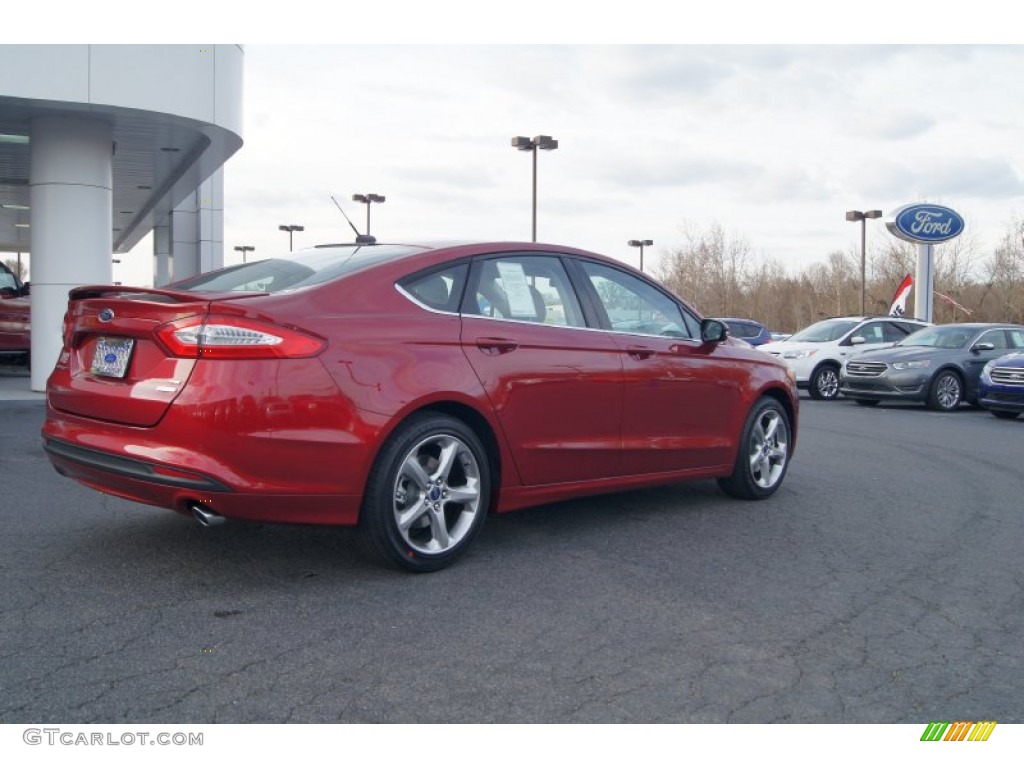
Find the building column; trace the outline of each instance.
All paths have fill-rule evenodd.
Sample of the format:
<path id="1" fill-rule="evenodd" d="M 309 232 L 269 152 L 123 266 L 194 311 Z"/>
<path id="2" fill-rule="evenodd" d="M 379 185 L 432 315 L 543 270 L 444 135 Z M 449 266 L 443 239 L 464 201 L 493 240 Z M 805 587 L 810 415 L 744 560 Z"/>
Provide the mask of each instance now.
<path id="1" fill-rule="evenodd" d="M 112 176 L 113 130 L 111 125 L 102 121 L 73 117 L 45 117 L 32 120 L 30 128 L 30 223 L 32 234 L 32 271 L 31 294 L 32 359 L 31 388 L 36 391 L 44 391 L 47 379 L 61 351 L 63 319 L 67 306 L 69 290 L 77 286 L 112 283 Z"/>
<path id="2" fill-rule="evenodd" d="M 154 267 L 153 273 L 154 277 L 153 286 L 158 287 L 163 287 L 173 280 L 173 261 L 171 251 L 170 229 L 168 221 L 164 222 L 154 227 L 153 232 Z"/>
<path id="3" fill-rule="evenodd" d="M 198 214 L 195 207 L 195 194 L 193 193 L 172 210 L 168 217 L 171 245 L 171 253 L 174 267 L 173 280 L 182 280 L 200 273 L 200 258 L 198 240 Z"/>

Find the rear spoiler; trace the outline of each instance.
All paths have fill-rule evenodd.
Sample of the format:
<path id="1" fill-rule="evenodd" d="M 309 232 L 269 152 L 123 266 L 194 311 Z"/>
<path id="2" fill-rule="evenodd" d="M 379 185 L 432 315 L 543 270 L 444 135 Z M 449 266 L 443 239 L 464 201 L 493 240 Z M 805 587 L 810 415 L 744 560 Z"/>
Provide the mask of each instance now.
<path id="1" fill-rule="evenodd" d="M 265 292 L 243 292 L 231 291 L 209 292 L 194 292 L 142 287 L 102 285 L 88 285 L 74 288 L 69 291 L 69 301 L 104 297 L 147 300 L 165 303 L 201 301 L 211 301 L 269 295 Z"/>

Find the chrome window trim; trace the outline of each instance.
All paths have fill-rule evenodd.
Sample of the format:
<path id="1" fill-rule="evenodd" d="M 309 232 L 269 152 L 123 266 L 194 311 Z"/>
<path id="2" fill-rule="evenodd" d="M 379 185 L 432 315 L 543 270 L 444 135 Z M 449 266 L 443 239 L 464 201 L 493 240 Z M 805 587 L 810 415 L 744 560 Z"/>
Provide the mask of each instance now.
<path id="1" fill-rule="evenodd" d="M 411 294 L 397 283 L 393 283 L 394 287 L 398 293 L 419 307 L 434 314 L 455 317 L 464 317 L 495 322 L 521 324 L 533 327 L 541 327 L 631 336 L 655 339 L 666 339 L 676 342 L 690 342 L 699 347 L 704 343 L 699 340 L 689 337 L 675 337 L 599 328 L 587 326 L 580 326 L 556 324 L 510 318 L 504 318 L 440 310 L 430 307 Z"/>

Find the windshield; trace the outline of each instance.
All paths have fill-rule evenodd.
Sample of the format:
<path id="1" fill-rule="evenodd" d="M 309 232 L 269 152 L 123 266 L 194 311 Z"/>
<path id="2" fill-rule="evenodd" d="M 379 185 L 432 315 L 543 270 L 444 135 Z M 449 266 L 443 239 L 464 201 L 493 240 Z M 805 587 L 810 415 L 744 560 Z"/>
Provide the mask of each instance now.
<path id="1" fill-rule="evenodd" d="M 948 349 L 958 349 L 966 346 L 974 336 L 972 329 L 954 326 L 950 327 L 939 326 L 922 329 L 911 334 L 895 345 L 902 347 L 926 347 Z"/>
<path id="2" fill-rule="evenodd" d="M 415 246 L 339 245 L 296 251 L 282 256 L 229 267 L 189 278 L 168 286 L 176 290 L 193 291 L 265 292 L 272 293 L 314 285 L 338 278 L 369 266 L 414 252 L 426 250 Z"/>
<path id="3" fill-rule="evenodd" d="M 786 339 L 787 342 L 813 342 L 818 343 L 835 341 L 841 338 L 849 331 L 857 325 L 858 321 L 844 320 L 826 320 L 814 324 L 802 330 Z"/>

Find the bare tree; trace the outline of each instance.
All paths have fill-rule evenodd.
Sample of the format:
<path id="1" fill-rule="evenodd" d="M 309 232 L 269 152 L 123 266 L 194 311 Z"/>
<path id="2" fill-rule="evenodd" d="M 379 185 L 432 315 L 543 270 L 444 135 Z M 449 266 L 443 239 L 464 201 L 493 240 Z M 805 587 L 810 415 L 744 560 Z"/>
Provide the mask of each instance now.
<path id="1" fill-rule="evenodd" d="M 26 280 L 28 273 L 27 263 L 14 258 L 8 258 L 4 260 L 4 264 L 23 282 Z"/>
<path id="2" fill-rule="evenodd" d="M 824 317 L 859 311 L 860 301 L 860 253 L 854 250 L 824 254 L 822 261 L 808 266 L 791 276 L 778 261 L 756 257 L 745 237 L 729 234 L 716 222 L 703 231 L 691 226 L 682 229 L 686 241 L 663 260 L 658 275 L 670 288 L 691 302 L 699 311 L 714 316 L 751 317 L 776 330 L 795 331 Z M 939 323 L 963 319 L 1024 322 L 1024 220 L 1015 219 L 989 260 L 981 264 L 976 239 L 966 235 L 935 247 L 934 288 L 957 304 L 940 299 L 933 302 L 933 319 Z M 911 243 L 891 239 L 875 246 L 870 255 L 866 288 L 867 312 L 886 314 L 895 290 L 906 275 L 916 273 L 917 247 Z"/>

